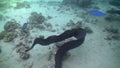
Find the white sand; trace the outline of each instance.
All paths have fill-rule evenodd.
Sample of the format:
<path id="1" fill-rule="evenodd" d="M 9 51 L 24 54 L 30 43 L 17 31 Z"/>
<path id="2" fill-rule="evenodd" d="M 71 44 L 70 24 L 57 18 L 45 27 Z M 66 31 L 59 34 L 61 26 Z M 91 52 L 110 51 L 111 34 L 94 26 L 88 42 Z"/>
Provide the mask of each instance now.
<path id="1" fill-rule="evenodd" d="M 108 22 L 105 21 L 102 17 L 88 16 L 90 20 L 92 20 L 96 18 L 98 19 L 99 18 L 98 22 L 93 22 L 87 23 L 89 22 L 83 22 L 85 25 L 90 27 L 93 31 L 93 33 L 91 34 L 87 34 L 86 38 L 83 44 L 79 47 L 70 51 L 71 55 L 68 59 L 64 60 L 63 64 L 63 68 L 119 68 L 120 66 L 120 42 L 118 41 L 108 41 L 104 39 L 106 36 L 106 32 L 103 32 L 104 28 L 107 26 L 113 25 L 114 26 L 119 27 L 120 25 L 116 22 L 114 22 L 114 25 L 112 23 Z M 54 67 L 54 56 L 51 57 L 53 58 L 49 61 L 48 62 L 48 58 L 50 51 L 53 51 L 54 44 L 52 44 L 49 46 L 41 46 L 37 44 L 33 49 L 29 52 L 31 56 L 30 57 L 28 60 L 23 60 L 19 58 L 19 55 L 14 48 L 18 41 L 14 42 L 5 43 L 2 41 L 0 41 L 0 45 L 2 48 L 2 52 L 0 55 L 0 68 L 52 68 L 53 65 Z M 61 13 L 62 10 L 58 11 L 56 10 L 60 7 L 56 6 L 49 6 L 45 4 L 41 5 L 41 7 L 40 8 L 38 4 L 32 4 L 32 7 L 29 9 L 24 9 L 26 8 L 20 9 L 15 9 L 17 10 L 10 9 L 5 15 L 11 18 L 6 20 L 14 19 L 18 21 L 21 25 L 26 22 L 28 17 L 29 17 L 31 12 L 41 12 L 45 17 L 50 16 L 54 17 L 46 22 L 48 22 L 52 24 L 54 29 L 58 29 L 59 30 L 58 33 L 50 32 L 49 31 L 45 32 L 43 30 L 43 34 L 37 30 L 32 34 L 30 34 L 34 37 L 33 35 L 39 36 L 39 34 L 42 35 L 46 36 L 46 37 L 51 35 L 58 34 L 62 33 L 61 29 L 65 24 L 69 22 L 69 20 L 73 20 L 74 22 L 79 21 L 79 20 L 84 21 L 82 17 L 77 17 L 75 13 L 74 15 L 74 9 L 70 9 L 70 11 L 66 11 L 64 10 L 63 9 L 63 13 Z M 0 25 L 1 26 L 1 30 L 3 30 L 3 26 L 5 23 L 2 25 Z M 83 10 L 79 10 L 75 12 L 81 12 Z M 60 26 L 55 26 L 57 24 Z M 50 46 L 51 48 L 53 49 L 49 49 Z M 105 10 L 104 8 L 101 10 Z M 78 14 L 81 15 L 81 13 Z M 84 17 L 87 18 L 87 16 Z M 66 8 L 62 8 L 64 9 Z M 94 24 L 95 23 L 97 24 Z"/>

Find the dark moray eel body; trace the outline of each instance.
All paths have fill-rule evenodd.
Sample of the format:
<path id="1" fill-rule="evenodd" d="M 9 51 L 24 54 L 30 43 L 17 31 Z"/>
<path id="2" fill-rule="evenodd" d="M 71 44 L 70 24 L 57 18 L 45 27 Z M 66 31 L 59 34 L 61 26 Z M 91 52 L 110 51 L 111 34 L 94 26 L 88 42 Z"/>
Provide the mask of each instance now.
<path id="1" fill-rule="evenodd" d="M 40 44 L 44 46 L 48 45 L 52 43 L 61 41 L 71 37 L 75 37 L 77 39 L 75 40 L 70 41 L 66 43 L 65 42 L 62 46 L 61 45 L 57 51 L 56 55 L 55 56 L 55 68 L 62 68 L 62 61 L 63 57 L 68 50 L 75 48 L 79 46 L 84 42 L 86 34 L 86 31 L 85 30 L 81 28 L 76 28 L 78 29 L 74 29 L 68 30 L 57 36 L 57 35 L 50 36 L 47 38 L 46 39 L 38 38 L 35 39 L 33 44 L 31 48 L 25 51 L 28 51 L 32 49 L 35 45 L 36 44 Z"/>

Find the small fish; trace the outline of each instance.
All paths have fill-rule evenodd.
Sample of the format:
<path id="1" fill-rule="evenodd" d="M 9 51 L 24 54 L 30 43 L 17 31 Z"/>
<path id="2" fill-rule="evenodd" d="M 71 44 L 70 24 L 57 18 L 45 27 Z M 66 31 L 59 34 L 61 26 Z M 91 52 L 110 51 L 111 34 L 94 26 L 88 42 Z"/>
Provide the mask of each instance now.
<path id="1" fill-rule="evenodd" d="M 105 16 L 105 13 L 102 12 L 98 10 L 92 10 L 88 12 L 91 14 L 97 16 Z"/>
<path id="2" fill-rule="evenodd" d="M 23 30 L 27 28 L 28 22 L 26 23 L 24 23 L 21 29 Z"/>

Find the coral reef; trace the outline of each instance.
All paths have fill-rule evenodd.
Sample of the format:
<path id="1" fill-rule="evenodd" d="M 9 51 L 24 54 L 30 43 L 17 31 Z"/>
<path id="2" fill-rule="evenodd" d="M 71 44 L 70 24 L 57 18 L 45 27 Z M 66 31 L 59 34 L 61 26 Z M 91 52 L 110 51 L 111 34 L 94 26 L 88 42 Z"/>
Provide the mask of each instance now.
<path id="1" fill-rule="evenodd" d="M 7 32 L 4 31 L 0 32 L 0 40 L 4 38 L 6 33 Z"/>
<path id="2" fill-rule="evenodd" d="M 30 18 L 29 16 L 29 20 L 30 26 L 34 27 L 38 27 L 40 25 L 45 21 L 45 17 L 40 13 L 34 12 L 32 12 Z"/>
<path id="3" fill-rule="evenodd" d="M 3 15 L 1 13 L 0 15 L 0 21 L 1 21 L 5 19 Z"/>
<path id="4" fill-rule="evenodd" d="M 26 60 L 30 58 L 30 54 L 29 54 L 26 52 L 24 51 L 29 47 L 27 45 L 21 42 L 19 43 L 15 46 L 15 48 L 17 53 L 19 53 L 21 59 Z"/>
<path id="5" fill-rule="evenodd" d="M 73 20 L 69 20 L 69 21 L 66 25 L 67 27 L 75 25 L 75 24 Z"/>
<path id="6" fill-rule="evenodd" d="M 46 20 L 46 18 L 41 14 L 42 13 L 32 12 L 30 17 L 29 18 L 30 29 L 37 28 L 40 30 L 45 30 L 52 31 L 52 25 L 49 23 L 45 22 Z M 51 17 L 50 16 L 50 18 L 51 18 Z"/>
<path id="7" fill-rule="evenodd" d="M 28 8 L 30 8 L 30 3 L 26 1 L 22 1 L 24 2 L 17 2 L 16 5 L 15 9 Z"/>
<path id="8" fill-rule="evenodd" d="M 106 27 L 104 31 L 108 32 L 107 33 L 107 35 L 105 39 L 108 40 L 120 40 L 120 34 L 118 29 L 114 27 L 110 26 L 111 27 Z"/>
<path id="9" fill-rule="evenodd" d="M 117 28 L 110 26 L 111 27 L 106 27 L 104 31 L 107 31 L 108 33 L 117 34 L 119 33 L 119 30 Z"/>
<path id="10" fill-rule="evenodd" d="M 106 21 L 115 22 L 113 21 L 118 21 L 119 23 L 120 19 L 120 10 L 112 9 L 111 10 L 107 10 L 106 14 L 107 12 L 107 14 L 105 18 Z"/>
<path id="11" fill-rule="evenodd" d="M 69 21 L 62 29 L 64 30 L 74 28 L 75 24 L 76 25 L 73 20 L 69 20 Z M 66 27 L 67 27 L 67 28 L 66 29 Z"/>
<path id="12" fill-rule="evenodd" d="M 108 3 L 110 4 L 117 7 L 120 6 L 120 0 L 112 0 Z"/>
<path id="13" fill-rule="evenodd" d="M 21 59 L 26 60 L 30 58 L 30 54 L 26 53 L 27 52 L 22 52 L 21 54 L 20 52 L 20 57 Z"/>
<path id="14" fill-rule="evenodd" d="M 20 24 L 17 23 L 15 19 L 13 19 L 9 21 L 4 25 L 4 30 L 7 32 L 12 32 L 16 30 L 14 29 L 19 29 L 21 27 Z"/>
<path id="15" fill-rule="evenodd" d="M 53 31 L 52 28 L 52 24 L 48 23 L 44 23 L 44 27 L 46 27 L 44 29 L 48 31 Z"/>
<path id="16" fill-rule="evenodd" d="M 64 4 L 68 4 L 77 3 L 79 1 L 77 0 L 63 0 L 62 3 Z"/>
<path id="17" fill-rule="evenodd" d="M 77 4 L 78 2 L 78 6 L 85 8 L 90 7 L 92 3 L 92 0 L 78 0 Z"/>
<path id="18" fill-rule="evenodd" d="M 120 10 L 114 9 L 110 9 L 112 10 L 107 10 L 107 13 L 112 14 L 116 14 L 120 15 Z"/>
<path id="19" fill-rule="evenodd" d="M 79 6 L 83 8 L 86 8 L 91 6 L 92 2 L 92 0 L 63 0 L 63 2 L 61 3 L 66 4 L 74 4 Z"/>
<path id="20" fill-rule="evenodd" d="M 9 42 L 13 40 L 13 39 L 17 37 L 18 32 L 15 30 L 20 29 L 21 25 L 20 27 L 20 23 L 19 25 L 14 19 L 12 20 L 7 22 L 4 26 L 5 35 L 4 40 L 5 42 Z"/>
<path id="21" fill-rule="evenodd" d="M 107 15 L 105 18 L 105 20 L 111 22 L 118 21 L 119 23 L 120 19 L 120 16 L 116 15 Z"/>
<path id="22" fill-rule="evenodd" d="M 10 42 L 11 41 L 17 37 L 17 34 L 15 34 L 11 32 L 8 33 L 7 32 L 4 38 L 5 43 L 6 42 Z"/>

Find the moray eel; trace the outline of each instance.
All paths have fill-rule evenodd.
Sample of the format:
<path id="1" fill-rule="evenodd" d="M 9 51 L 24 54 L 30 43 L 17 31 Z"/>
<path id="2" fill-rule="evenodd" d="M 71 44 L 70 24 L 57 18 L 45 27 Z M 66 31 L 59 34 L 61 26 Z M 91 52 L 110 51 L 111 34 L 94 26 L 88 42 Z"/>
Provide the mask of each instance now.
<path id="1" fill-rule="evenodd" d="M 75 37 L 76 39 L 77 40 L 73 40 L 63 44 L 64 45 L 60 46 L 56 53 L 55 58 L 55 68 L 62 68 L 62 61 L 63 57 L 67 51 L 69 51 L 71 49 L 75 48 L 79 46 L 84 42 L 86 34 L 86 31 L 85 30 L 81 28 L 76 28 L 78 29 L 74 29 L 68 30 L 57 36 L 58 35 L 49 36 L 49 37 L 45 39 L 41 38 L 36 38 L 34 41 L 32 46 L 27 50 L 26 51 L 26 52 L 32 49 L 35 45 L 36 44 L 40 44 L 44 46 L 49 45 L 49 44 L 61 41 L 71 37 Z"/>

